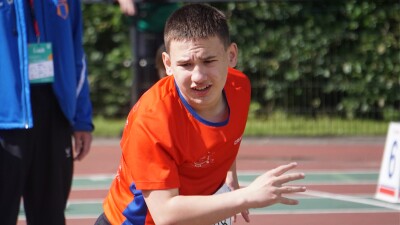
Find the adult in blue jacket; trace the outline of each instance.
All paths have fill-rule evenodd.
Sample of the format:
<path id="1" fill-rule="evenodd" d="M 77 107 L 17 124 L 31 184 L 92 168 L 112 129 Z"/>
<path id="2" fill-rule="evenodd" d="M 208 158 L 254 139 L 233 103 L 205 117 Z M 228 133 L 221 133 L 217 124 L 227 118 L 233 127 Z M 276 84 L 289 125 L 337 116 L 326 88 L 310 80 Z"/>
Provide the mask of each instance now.
<path id="1" fill-rule="evenodd" d="M 64 213 L 72 181 L 74 159 L 80 160 L 88 154 L 92 139 L 91 133 L 94 128 L 92 122 L 92 113 L 84 52 L 82 45 L 82 19 L 80 1 L 72 0 L 0 0 L 0 223 L 6 225 L 16 225 L 21 196 L 23 197 L 27 224 L 65 225 Z"/>

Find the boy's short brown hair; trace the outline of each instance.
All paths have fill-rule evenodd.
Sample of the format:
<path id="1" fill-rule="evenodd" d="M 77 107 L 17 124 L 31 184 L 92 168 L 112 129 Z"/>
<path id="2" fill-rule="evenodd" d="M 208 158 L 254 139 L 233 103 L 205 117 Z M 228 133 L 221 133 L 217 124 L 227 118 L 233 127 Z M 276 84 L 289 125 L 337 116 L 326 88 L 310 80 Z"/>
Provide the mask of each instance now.
<path id="1" fill-rule="evenodd" d="M 230 38 L 229 29 L 225 15 L 217 9 L 211 6 L 204 4 L 188 4 L 175 11 L 167 20 L 164 31 L 164 41 L 167 52 L 169 52 L 170 43 L 174 40 L 178 41 L 189 40 L 206 39 L 212 37 L 219 37 L 226 49 L 230 44 Z"/>

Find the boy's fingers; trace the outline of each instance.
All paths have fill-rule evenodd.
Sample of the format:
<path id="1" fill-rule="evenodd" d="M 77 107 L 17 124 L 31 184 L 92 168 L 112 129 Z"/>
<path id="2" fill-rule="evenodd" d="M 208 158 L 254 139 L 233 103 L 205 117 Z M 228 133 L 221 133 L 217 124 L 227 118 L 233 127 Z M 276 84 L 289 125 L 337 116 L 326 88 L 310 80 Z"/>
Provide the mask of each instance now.
<path id="1" fill-rule="evenodd" d="M 281 204 L 290 205 L 296 205 L 300 202 L 297 200 L 288 198 L 282 197 L 281 196 L 280 202 Z"/>
<path id="2" fill-rule="evenodd" d="M 305 175 L 304 173 L 291 173 L 293 174 L 288 174 L 277 177 L 275 182 L 273 183 L 277 186 L 282 186 L 282 184 L 288 183 L 288 182 L 296 180 L 304 179 Z"/>
<path id="3" fill-rule="evenodd" d="M 302 186 L 286 186 L 278 188 L 276 192 L 278 193 L 276 194 L 288 194 L 300 192 L 304 192 L 306 191 L 306 187 Z"/>
<path id="4" fill-rule="evenodd" d="M 240 214 L 242 214 L 242 216 L 246 222 L 250 222 L 249 211 L 250 210 L 246 210 Z"/>
<path id="5" fill-rule="evenodd" d="M 297 163 L 295 162 L 294 162 L 284 165 L 278 167 L 272 170 L 271 169 L 271 174 L 275 176 L 280 176 L 286 172 L 296 167 L 297 165 Z"/>

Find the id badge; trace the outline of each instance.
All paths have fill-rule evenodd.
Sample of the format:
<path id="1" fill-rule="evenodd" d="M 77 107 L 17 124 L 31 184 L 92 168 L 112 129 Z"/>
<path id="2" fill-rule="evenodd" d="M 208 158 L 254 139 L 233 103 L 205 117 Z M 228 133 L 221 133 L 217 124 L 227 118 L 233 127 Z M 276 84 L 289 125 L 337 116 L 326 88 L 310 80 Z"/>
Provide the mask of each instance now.
<path id="1" fill-rule="evenodd" d="M 53 58 L 52 47 L 51 43 L 33 43 L 28 45 L 29 67 L 29 77 L 30 83 L 50 83 L 54 81 L 54 69 Z"/>
<path id="2" fill-rule="evenodd" d="M 229 187 L 225 184 L 215 193 L 214 194 L 214 195 L 224 193 L 229 192 L 231 191 Z M 229 225 L 233 224 L 231 222 L 231 218 L 227 218 L 223 220 L 213 225 Z"/>

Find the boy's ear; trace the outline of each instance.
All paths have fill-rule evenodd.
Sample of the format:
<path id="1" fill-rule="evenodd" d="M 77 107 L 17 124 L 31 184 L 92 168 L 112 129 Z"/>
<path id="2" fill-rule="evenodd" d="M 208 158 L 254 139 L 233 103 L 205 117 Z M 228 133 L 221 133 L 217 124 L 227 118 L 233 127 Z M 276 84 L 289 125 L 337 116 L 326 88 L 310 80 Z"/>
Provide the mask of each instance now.
<path id="1" fill-rule="evenodd" d="M 169 57 L 168 53 L 164 52 L 162 54 L 163 65 L 164 63 L 166 74 L 168 75 L 172 75 L 171 63 L 170 56 Z"/>
<path id="2" fill-rule="evenodd" d="M 233 68 L 236 66 L 237 62 L 238 52 L 238 48 L 236 44 L 237 43 L 232 43 L 228 48 L 228 54 L 229 66 Z"/>

